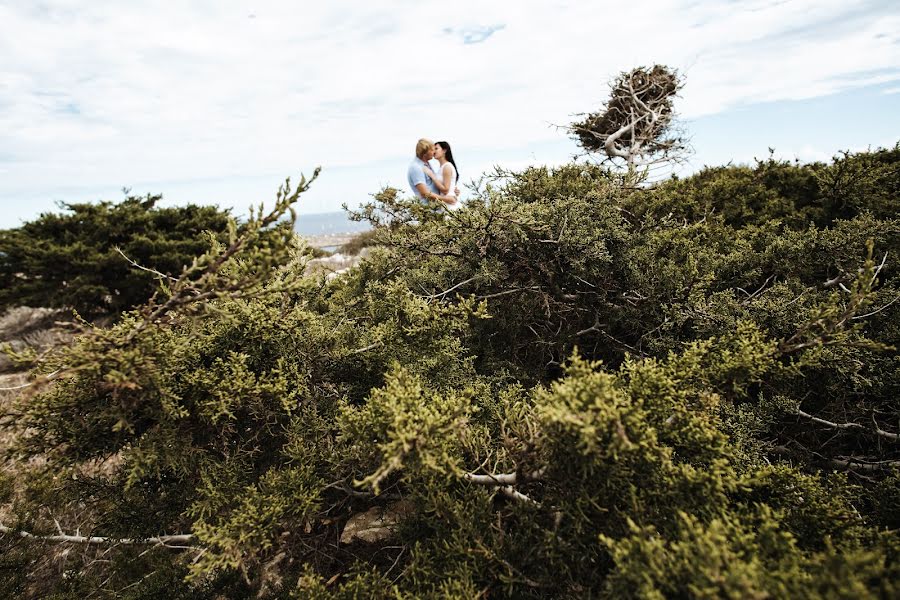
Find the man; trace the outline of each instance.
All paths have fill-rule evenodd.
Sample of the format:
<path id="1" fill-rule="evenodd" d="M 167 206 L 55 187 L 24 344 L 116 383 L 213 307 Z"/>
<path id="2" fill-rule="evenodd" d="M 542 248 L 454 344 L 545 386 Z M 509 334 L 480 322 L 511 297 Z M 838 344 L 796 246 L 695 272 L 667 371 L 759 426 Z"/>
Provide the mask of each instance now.
<path id="1" fill-rule="evenodd" d="M 447 204 L 453 204 L 457 201 L 453 198 L 445 196 L 441 196 L 438 189 L 430 178 L 424 172 L 425 167 L 432 169 L 428 162 L 434 155 L 434 144 L 430 140 L 422 138 L 418 141 L 416 147 L 416 158 L 410 163 L 407 174 L 408 184 L 417 197 L 429 200 L 439 200 Z"/>

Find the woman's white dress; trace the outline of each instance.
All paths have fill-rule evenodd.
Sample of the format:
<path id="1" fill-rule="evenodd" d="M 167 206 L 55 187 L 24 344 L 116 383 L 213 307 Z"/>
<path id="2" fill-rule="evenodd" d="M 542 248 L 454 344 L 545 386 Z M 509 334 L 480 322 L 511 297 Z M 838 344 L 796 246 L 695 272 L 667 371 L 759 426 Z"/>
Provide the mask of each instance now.
<path id="1" fill-rule="evenodd" d="M 444 195 L 456 198 L 455 191 L 457 184 L 457 172 L 452 163 L 448 162 L 441 167 L 441 177 L 443 180 L 443 171 L 445 168 L 449 168 L 451 172 L 451 178 L 448 190 Z M 446 205 L 449 210 L 455 210 L 461 208 L 461 202 L 457 197 L 457 201 L 453 204 Z"/>

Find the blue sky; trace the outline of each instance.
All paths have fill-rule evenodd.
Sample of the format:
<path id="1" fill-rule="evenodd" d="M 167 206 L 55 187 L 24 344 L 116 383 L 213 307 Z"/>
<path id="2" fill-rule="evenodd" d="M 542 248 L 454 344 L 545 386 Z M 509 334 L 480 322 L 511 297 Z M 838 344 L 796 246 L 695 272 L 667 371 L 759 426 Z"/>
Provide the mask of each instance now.
<path id="1" fill-rule="evenodd" d="M 405 168 L 419 136 L 450 140 L 464 182 L 498 164 L 512 168 L 565 162 L 578 148 L 556 126 L 602 106 L 612 76 L 641 64 L 665 63 L 685 73 L 686 84 L 676 105 L 696 150 L 683 175 L 707 164 L 750 161 L 774 147 L 779 157 L 824 161 L 840 150 L 892 145 L 900 140 L 900 3 L 880 1 L 793 0 L 594 2 L 518 0 L 431 2 L 427 0 L 365 3 L 336 0 L 313 7 L 277 0 L 250 2 L 208 1 L 0 0 L 0 228 L 14 227 L 63 201 L 119 200 L 124 186 L 138 194 L 163 193 L 165 204 L 216 203 L 243 213 L 247 206 L 271 199 L 280 181 L 321 165 L 324 173 L 298 207 L 301 214 L 337 210 L 342 203 L 357 204 L 385 185 L 404 186 Z"/>

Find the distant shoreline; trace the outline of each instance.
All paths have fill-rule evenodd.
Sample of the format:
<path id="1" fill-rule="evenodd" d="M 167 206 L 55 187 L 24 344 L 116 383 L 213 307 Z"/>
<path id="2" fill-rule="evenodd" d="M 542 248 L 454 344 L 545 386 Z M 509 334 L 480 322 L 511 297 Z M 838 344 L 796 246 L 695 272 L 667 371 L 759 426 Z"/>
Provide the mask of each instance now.
<path id="1" fill-rule="evenodd" d="M 355 234 L 371 229 L 370 223 L 353 221 L 349 219 L 347 211 L 334 211 L 325 213 L 301 214 L 296 217 L 295 230 L 306 238 L 316 238 L 324 236 L 342 236 L 351 237 Z"/>
<path id="2" fill-rule="evenodd" d="M 348 233 L 334 233 L 314 235 L 300 234 L 307 242 L 311 247 L 318 248 L 330 248 L 342 246 L 348 242 L 358 234 L 358 232 L 352 232 Z"/>

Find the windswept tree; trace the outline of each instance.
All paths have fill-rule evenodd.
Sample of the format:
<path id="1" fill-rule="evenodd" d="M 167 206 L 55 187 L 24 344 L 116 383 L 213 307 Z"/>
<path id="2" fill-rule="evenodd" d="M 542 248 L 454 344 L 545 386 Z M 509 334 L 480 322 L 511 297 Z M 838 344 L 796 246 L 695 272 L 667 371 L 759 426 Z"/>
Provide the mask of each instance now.
<path id="1" fill-rule="evenodd" d="M 581 147 L 590 153 L 601 153 L 609 163 L 630 168 L 640 168 L 681 159 L 689 149 L 686 140 L 675 124 L 674 118 L 673 101 L 683 84 L 683 78 L 678 72 L 663 65 L 655 65 L 651 68 L 639 67 L 619 75 L 611 83 L 611 96 L 601 111 L 582 115 L 584 119 L 572 123 L 568 128 Z"/>

